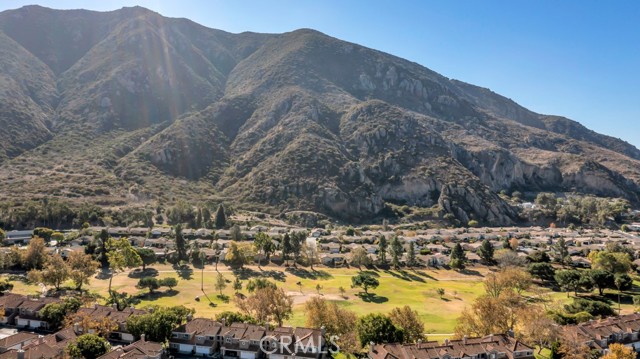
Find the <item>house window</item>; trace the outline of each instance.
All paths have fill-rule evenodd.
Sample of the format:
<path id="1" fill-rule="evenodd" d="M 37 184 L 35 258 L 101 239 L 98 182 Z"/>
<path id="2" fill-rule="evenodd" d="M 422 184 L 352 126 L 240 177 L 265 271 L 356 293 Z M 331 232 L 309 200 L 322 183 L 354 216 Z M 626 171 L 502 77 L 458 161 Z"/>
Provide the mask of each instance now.
<path id="1" fill-rule="evenodd" d="M 185 339 L 189 339 L 189 335 L 187 334 L 183 334 L 183 338 Z"/>

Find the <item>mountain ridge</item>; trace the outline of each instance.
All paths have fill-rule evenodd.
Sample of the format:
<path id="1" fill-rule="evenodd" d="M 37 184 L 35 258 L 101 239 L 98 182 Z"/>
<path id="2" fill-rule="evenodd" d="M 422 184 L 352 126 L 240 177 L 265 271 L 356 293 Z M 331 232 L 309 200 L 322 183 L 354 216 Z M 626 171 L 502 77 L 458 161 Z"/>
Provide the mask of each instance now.
<path id="1" fill-rule="evenodd" d="M 306 209 L 348 220 L 367 220 L 388 214 L 388 205 L 401 204 L 433 209 L 440 218 L 448 212 L 464 223 L 472 219 L 501 226 L 518 221 L 517 211 L 498 192 L 527 191 L 575 192 L 624 198 L 640 204 L 640 151 L 629 143 L 589 130 L 577 122 L 558 116 L 537 114 L 488 89 L 447 78 L 414 62 L 328 36 L 310 28 L 281 34 L 233 33 L 210 29 L 186 19 L 167 18 L 144 8 L 126 8 L 105 13 L 82 10 L 53 10 L 36 6 L 0 12 L 0 66 L 15 69 L 0 76 L 7 89 L 2 95 L 0 136 L 9 140 L 0 145 L 0 191 L 10 200 L 21 201 L 20 188 L 35 197 L 48 195 L 113 205 L 144 205 L 154 201 L 171 202 L 181 197 L 196 201 L 211 199 L 228 200 L 278 213 Z M 27 173 L 26 179 L 14 175 L 15 171 Z M 40 32 L 27 31 L 34 22 Z M 18 65 L 17 55 L 28 60 Z M 25 78 L 38 80 L 31 84 Z"/>

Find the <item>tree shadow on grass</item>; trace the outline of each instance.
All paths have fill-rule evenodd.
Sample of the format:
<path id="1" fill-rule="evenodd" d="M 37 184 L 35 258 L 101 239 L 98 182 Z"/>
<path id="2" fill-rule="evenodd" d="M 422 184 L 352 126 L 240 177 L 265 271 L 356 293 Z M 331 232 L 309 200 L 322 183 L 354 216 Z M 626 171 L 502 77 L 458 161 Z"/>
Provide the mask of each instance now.
<path id="1" fill-rule="evenodd" d="M 480 276 L 482 277 L 482 275 L 479 271 L 471 269 L 466 268 L 461 270 L 460 269 L 460 273 L 467 275 Z"/>
<path id="2" fill-rule="evenodd" d="M 438 279 L 432 276 L 421 270 L 413 270 L 413 273 L 415 273 L 415 275 L 427 278 L 428 279 L 435 281 L 438 281 Z"/>
<path id="3" fill-rule="evenodd" d="M 321 279 L 329 279 L 333 277 L 331 274 L 323 270 L 316 270 L 312 271 L 302 268 L 294 268 L 290 267 L 286 269 L 286 271 L 297 277 L 305 279 L 314 279 L 312 280 Z"/>
<path id="4" fill-rule="evenodd" d="M 260 273 L 250 268 L 246 268 L 242 267 L 244 268 L 234 268 L 232 269 L 232 273 L 237 277 L 242 280 L 246 280 L 252 278 L 261 276 L 260 275 Z"/>
<path id="5" fill-rule="evenodd" d="M 133 297 L 139 300 L 148 300 L 153 301 L 162 298 L 167 297 L 171 297 L 176 296 L 179 292 L 178 290 L 170 289 L 172 290 L 160 291 L 155 291 L 151 293 L 142 293 L 137 295 Z"/>
<path id="6" fill-rule="evenodd" d="M 416 275 L 410 272 L 405 270 L 400 269 L 396 271 L 387 270 L 383 271 L 387 274 L 400 279 L 407 281 L 412 281 L 423 282 L 424 284 L 425 280 L 421 277 Z"/>
<path id="7" fill-rule="evenodd" d="M 355 294 L 359 297 L 365 302 L 370 303 L 374 303 L 379 304 L 383 303 L 388 302 L 389 299 L 386 297 L 377 295 L 374 293 L 367 293 L 361 292 L 357 294 Z"/>
<path id="8" fill-rule="evenodd" d="M 140 269 L 136 269 L 128 273 L 128 277 L 132 278 L 153 277 L 157 277 L 159 273 L 156 269 L 152 268 L 146 268 L 144 271 Z"/>
<path id="9" fill-rule="evenodd" d="M 260 272 L 260 276 L 275 279 L 273 280 L 284 282 L 286 277 L 285 273 L 281 271 L 273 270 L 268 270 Z"/>
<path id="10" fill-rule="evenodd" d="M 173 267 L 177 274 L 181 279 L 187 280 L 191 280 L 193 276 L 193 268 L 192 268 L 187 265 L 177 266 L 179 265 L 174 265 Z"/>

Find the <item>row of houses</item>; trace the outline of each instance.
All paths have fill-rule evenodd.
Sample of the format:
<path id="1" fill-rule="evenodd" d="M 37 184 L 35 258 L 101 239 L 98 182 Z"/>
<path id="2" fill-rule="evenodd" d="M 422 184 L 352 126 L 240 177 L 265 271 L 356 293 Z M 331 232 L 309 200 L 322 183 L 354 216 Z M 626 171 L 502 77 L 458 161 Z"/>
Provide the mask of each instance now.
<path id="1" fill-rule="evenodd" d="M 120 310 L 110 306 L 96 305 L 81 308 L 74 314 L 73 324 L 64 329 L 50 335 L 39 335 L 24 330 L 45 333 L 51 329 L 51 325 L 42 319 L 39 314 L 46 304 L 60 302 L 58 298 L 34 298 L 7 292 L 0 297 L 0 311 L 3 315 L 0 322 L 3 326 L 16 328 L 23 331 L 0 340 L 0 358 L 17 358 L 20 354 L 24 358 L 57 358 L 63 353 L 67 345 L 83 334 L 93 334 L 96 330 L 83 319 L 111 321 L 114 325 L 108 340 L 121 346 L 104 358 L 116 359 L 122 355 L 128 358 L 137 357 L 143 352 L 151 352 L 152 356 L 141 356 L 147 358 L 159 358 L 159 353 L 154 345 L 143 340 L 136 342 L 134 336 L 126 330 L 126 322 L 129 317 L 147 313 L 147 311 L 131 308 Z M 225 359 L 286 359 L 293 356 L 309 358 L 320 358 L 326 347 L 323 329 L 280 327 L 274 329 L 252 324 L 218 322 L 210 319 L 200 318 L 190 319 L 173 331 L 168 346 L 169 352 L 189 356 L 213 356 L 218 353 Z"/>
<path id="2" fill-rule="evenodd" d="M 273 359 L 283 359 L 296 357 L 313 358 L 321 358 L 326 350 L 325 334 L 323 329 L 280 327 L 271 330 L 265 327 L 253 324 L 237 323 L 226 325 L 225 323 L 203 318 L 196 318 L 174 330 L 169 341 L 169 348 L 174 352 L 187 355 L 212 356 L 216 353 L 220 353 L 223 358 L 254 359 L 264 358 Z"/>
<path id="3" fill-rule="evenodd" d="M 415 344 L 401 344 L 397 343 L 389 344 L 371 344 L 368 353 L 368 359 L 508 359 L 534 359 L 534 348 L 525 344 L 518 340 L 508 335 L 491 335 L 478 338 L 464 338 L 460 340 L 445 340 L 442 344 L 436 341 L 422 342 Z"/>
<path id="4" fill-rule="evenodd" d="M 606 352 L 609 345 L 613 343 L 620 343 L 632 348 L 635 352 L 640 352 L 640 312 L 631 314 L 607 318 L 600 320 L 593 320 L 575 325 L 570 325 L 563 328 L 569 338 L 585 345 L 602 353 Z"/>
<path id="5" fill-rule="evenodd" d="M 57 359 L 68 358 L 67 348 L 71 344 L 76 342 L 79 336 L 71 327 L 69 327 L 52 334 L 46 335 L 39 335 L 34 333 L 20 332 L 7 337 L 0 340 L 0 359 Z M 143 335 L 139 341 L 113 347 L 111 351 L 97 358 L 99 359 L 162 359 L 169 358 L 162 343 L 146 341 Z"/>
<path id="6" fill-rule="evenodd" d="M 42 298 L 34 298 L 27 296 L 10 293 L 5 293 L 0 298 L 0 325 L 11 326 L 33 330 L 40 330 L 45 331 L 50 329 L 50 324 L 39 316 L 40 311 L 49 303 L 57 303 L 61 299 L 48 297 Z"/>

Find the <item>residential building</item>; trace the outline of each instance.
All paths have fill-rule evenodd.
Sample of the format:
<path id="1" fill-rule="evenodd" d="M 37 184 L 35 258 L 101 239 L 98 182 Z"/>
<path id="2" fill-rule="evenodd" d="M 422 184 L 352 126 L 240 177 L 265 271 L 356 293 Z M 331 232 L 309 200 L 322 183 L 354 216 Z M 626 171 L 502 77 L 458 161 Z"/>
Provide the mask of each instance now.
<path id="1" fill-rule="evenodd" d="M 516 359 L 534 359 L 534 348 L 527 345 L 507 335 L 490 335 L 490 336 L 475 338 L 464 338 L 460 340 L 445 340 L 442 344 L 434 341 L 412 344 L 371 344 L 368 354 L 368 359 Z"/>

